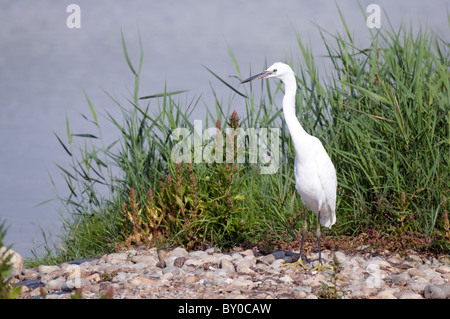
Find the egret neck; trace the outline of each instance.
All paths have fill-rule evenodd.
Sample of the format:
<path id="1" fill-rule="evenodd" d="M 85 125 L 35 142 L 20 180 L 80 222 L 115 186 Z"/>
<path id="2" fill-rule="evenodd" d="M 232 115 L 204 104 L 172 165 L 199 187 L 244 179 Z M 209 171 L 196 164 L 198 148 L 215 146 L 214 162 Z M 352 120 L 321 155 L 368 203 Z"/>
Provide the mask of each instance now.
<path id="1" fill-rule="evenodd" d="M 295 98 L 297 87 L 295 76 L 293 74 L 289 74 L 281 78 L 285 86 L 285 94 L 283 100 L 283 111 L 286 123 L 293 141 L 295 150 L 298 157 L 302 157 L 303 154 L 307 153 L 307 150 L 304 149 L 307 144 L 305 144 L 305 140 L 310 138 L 310 136 L 303 128 L 297 118 L 295 110 Z"/>

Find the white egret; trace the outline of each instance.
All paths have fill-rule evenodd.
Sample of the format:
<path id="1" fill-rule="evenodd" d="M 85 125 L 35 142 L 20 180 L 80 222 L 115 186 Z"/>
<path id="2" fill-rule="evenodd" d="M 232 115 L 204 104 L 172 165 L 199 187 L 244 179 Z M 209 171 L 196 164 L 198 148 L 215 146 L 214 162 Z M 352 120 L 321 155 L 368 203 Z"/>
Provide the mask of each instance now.
<path id="1" fill-rule="evenodd" d="M 297 88 L 297 84 L 294 72 L 288 65 L 278 62 L 269 67 L 265 72 L 255 75 L 241 82 L 244 83 L 257 79 L 272 78 L 280 79 L 284 84 L 285 88 L 285 93 L 282 104 L 284 116 L 292 139 L 295 150 L 295 161 L 294 165 L 295 185 L 296 189 L 300 195 L 304 206 L 304 221 L 301 238 L 300 255 L 298 261 L 292 264 L 307 269 L 303 264 L 302 259 L 304 239 L 307 229 L 306 206 L 314 213 L 318 215 L 318 219 L 316 235 L 318 243 L 319 255 L 319 263 L 316 269 L 319 270 L 323 269 L 321 256 L 320 239 L 320 224 L 330 229 L 336 220 L 335 210 L 336 200 L 337 181 L 335 168 L 331 160 L 319 139 L 307 133 L 303 128 L 297 118 L 295 112 L 295 97 Z"/>

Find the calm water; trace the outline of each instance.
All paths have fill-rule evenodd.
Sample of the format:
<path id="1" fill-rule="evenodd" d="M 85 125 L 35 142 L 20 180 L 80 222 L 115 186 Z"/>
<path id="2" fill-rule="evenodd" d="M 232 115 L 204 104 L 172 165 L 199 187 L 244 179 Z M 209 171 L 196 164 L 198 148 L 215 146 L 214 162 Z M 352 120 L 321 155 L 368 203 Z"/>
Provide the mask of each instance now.
<path id="1" fill-rule="evenodd" d="M 5 242 L 25 257 L 31 256 L 31 250 L 43 243 L 42 228 L 52 241 L 56 241 L 62 224 L 57 201 L 35 207 L 40 203 L 54 197 L 48 173 L 53 174 L 56 188 L 65 193 L 65 184 L 53 163 L 66 163 L 67 157 L 52 132 L 65 138 L 65 116 L 69 115 L 72 132 L 82 132 L 86 126 L 80 114 L 90 114 L 83 93 L 84 88 L 100 114 L 114 110 L 114 105 L 106 96 L 104 90 L 125 101 L 133 87 L 133 80 L 123 57 L 120 34 L 122 28 L 132 57 L 137 62 L 138 27 L 141 33 L 145 56 L 142 74 L 141 95 L 162 92 L 166 80 L 170 90 L 191 89 L 190 96 L 202 95 L 204 103 L 213 103 L 210 81 L 220 97 L 227 101 L 230 92 L 207 72 L 201 65 L 209 67 L 222 77 L 235 74 L 232 62 L 227 52 L 227 44 L 234 50 L 244 76 L 248 74 L 250 65 L 254 72 L 262 70 L 266 58 L 269 64 L 293 56 L 295 61 L 300 53 L 296 43 L 295 29 L 306 42 L 311 41 L 315 55 L 325 54 L 315 23 L 329 31 L 342 30 L 337 9 L 333 1 L 239 1 L 235 0 L 157 1 L 12 1 L 0 1 L 0 217 L 9 227 Z M 440 30 L 445 37 L 449 34 L 447 17 L 448 1 L 397 0 L 393 1 L 360 1 L 364 9 L 370 3 L 377 3 L 389 16 L 395 26 L 403 19 L 418 29 L 420 23 Z M 357 1 L 339 1 L 339 5 L 358 43 L 366 46 L 369 42 L 367 29 Z M 70 29 L 66 27 L 67 7 L 72 2 L 81 7 L 81 29 Z M 106 125 L 105 137 L 113 139 L 116 133 Z M 237 108 L 244 106 L 244 100 L 234 99 Z M 198 119 L 203 119 L 203 112 L 199 109 Z M 387 23 L 382 12 L 381 24 Z M 100 122 L 108 124 L 103 116 Z"/>

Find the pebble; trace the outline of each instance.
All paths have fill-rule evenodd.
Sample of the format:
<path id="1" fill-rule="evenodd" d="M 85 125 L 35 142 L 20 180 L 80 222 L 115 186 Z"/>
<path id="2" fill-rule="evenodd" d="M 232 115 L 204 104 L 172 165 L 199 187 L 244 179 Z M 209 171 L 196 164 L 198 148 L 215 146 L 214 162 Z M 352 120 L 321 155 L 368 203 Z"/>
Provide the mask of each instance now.
<path id="1" fill-rule="evenodd" d="M 153 248 L 137 247 L 137 248 L 89 259 L 54 265 L 42 265 L 34 268 L 17 271 L 13 279 L 16 285 L 22 285 L 22 292 L 19 298 L 39 298 L 42 290 L 46 290 L 48 299 L 68 299 L 76 290 L 81 291 L 83 298 L 94 299 L 112 293 L 112 298 L 119 299 L 142 298 L 227 298 L 231 299 L 274 298 L 316 299 L 336 292 L 339 297 L 350 299 L 443 299 L 450 298 L 450 268 L 448 259 L 423 258 L 413 253 L 403 256 L 385 253 L 386 257 L 373 255 L 362 249 L 352 254 L 341 251 L 324 250 L 321 257 L 329 270 L 318 272 L 309 270 L 317 264 L 318 254 L 304 255 L 304 263 L 308 270 L 301 267 L 283 266 L 286 262 L 297 261 L 298 253 L 278 250 L 266 255 L 249 249 L 229 252 L 221 252 L 213 248 L 202 251 L 188 251 L 182 247 L 166 250 Z M 333 256 L 339 261 L 339 268 L 335 275 L 331 266 Z"/>

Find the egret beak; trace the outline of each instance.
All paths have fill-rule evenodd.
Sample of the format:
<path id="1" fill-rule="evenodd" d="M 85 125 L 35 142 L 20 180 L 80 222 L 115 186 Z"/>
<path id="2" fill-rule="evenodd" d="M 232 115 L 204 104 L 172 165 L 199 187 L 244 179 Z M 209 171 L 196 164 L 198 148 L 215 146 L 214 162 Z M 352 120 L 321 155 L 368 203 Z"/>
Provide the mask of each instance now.
<path id="1" fill-rule="evenodd" d="M 253 76 L 247 79 L 242 81 L 241 84 L 249 82 L 255 79 L 262 79 L 272 74 L 274 72 L 270 71 L 267 71 L 260 73 Z"/>

